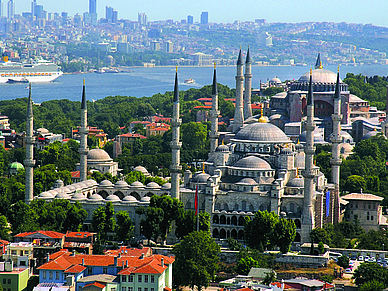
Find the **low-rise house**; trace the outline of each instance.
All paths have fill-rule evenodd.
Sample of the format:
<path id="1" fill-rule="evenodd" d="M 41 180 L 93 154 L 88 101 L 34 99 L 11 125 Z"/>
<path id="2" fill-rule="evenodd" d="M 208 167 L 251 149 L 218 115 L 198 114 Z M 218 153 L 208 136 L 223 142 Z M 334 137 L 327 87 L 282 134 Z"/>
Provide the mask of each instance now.
<path id="1" fill-rule="evenodd" d="M 26 289 L 30 275 L 29 268 L 14 268 L 12 262 L 0 262 L 0 283 L 4 291 L 21 291 Z"/>
<path id="2" fill-rule="evenodd" d="M 79 253 L 92 254 L 93 248 L 93 244 L 95 240 L 95 237 L 96 233 L 86 232 L 67 232 L 65 236 L 64 248 L 70 251 L 75 251 Z"/>

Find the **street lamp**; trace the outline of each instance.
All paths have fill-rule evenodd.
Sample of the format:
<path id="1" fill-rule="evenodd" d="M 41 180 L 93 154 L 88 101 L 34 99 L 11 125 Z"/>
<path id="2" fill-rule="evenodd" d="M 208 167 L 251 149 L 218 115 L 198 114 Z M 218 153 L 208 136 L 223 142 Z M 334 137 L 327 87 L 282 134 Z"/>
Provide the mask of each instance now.
<path id="1" fill-rule="evenodd" d="M 382 249 L 384 252 L 384 242 L 382 245 Z"/>

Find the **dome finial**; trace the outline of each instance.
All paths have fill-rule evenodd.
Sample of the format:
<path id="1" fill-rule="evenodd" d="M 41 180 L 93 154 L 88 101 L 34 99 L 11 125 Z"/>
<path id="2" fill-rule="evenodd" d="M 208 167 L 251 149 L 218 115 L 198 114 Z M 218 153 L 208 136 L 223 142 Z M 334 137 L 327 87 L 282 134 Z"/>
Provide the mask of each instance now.
<path id="1" fill-rule="evenodd" d="M 203 161 L 202 166 L 202 173 L 205 173 L 205 165 Z"/>
<path id="2" fill-rule="evenodd" d="M 214 62 L 214 69 L 216 69 L 216 62 Z"/>
<path id="3" fill-rule="evenodd" d="M 261 116 L 258 121 L 261 123 L 266 123 L 267 122 L 265 116 L 264 118 L 263 110 L 263 106 L 261 106 Z"/>
<path id="4" fill-rule="evenodd" d="M 222 145 L 224 145 L 224 140 L 222 138 Z"/>
<path id="5" fill-rule="evenodd" d="M 319 69 L 323 69 L 322 62 L 321 60 L 320 62 Z"/>
<path id="6" fill-rule="evenodd" d="M 296 172 L 296 178 L 300 178 L 299 175 L 299 167 L 297 167 Z"/>

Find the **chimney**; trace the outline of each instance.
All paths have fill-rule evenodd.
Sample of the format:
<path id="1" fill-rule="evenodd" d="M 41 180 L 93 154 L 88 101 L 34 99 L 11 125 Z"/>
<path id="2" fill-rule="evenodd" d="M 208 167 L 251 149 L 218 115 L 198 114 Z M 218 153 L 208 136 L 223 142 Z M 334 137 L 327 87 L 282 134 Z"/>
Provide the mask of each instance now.
<path id="1" fill-rule="evenodd" d="M 281 282 L 281 290 L 284 290 L 284 279 L 282 279 Z"/>
<path id="2" fill-rule="evenodd" d="M 161 258 L 161 266 L 164 267 L 164 258 Z"/>
<path id="3" fill-rule="evenodd" d="M 125 266 L 127 269 L 128 265 L 128 260 L 126 260 L 125 262 Z"/>
<path id="4" fill-rule="evenodd" d="M 72 252 L 72 256 L 75 256 L 76 255 L 76 251 L 74 249 Z"/>
<path id="5" fill-rule="evenodd" d="M 126 268 L 125 267 L 125 263 L 126 262 L 122 261 L 122 269 Z"/>
<path id="6" fill-rule="evenodd" d="M 50 258 L 49 257 L 49 253 L 47 253 L 46 260 L 46 262 L 49 262 Z"/>
<path id="7" fill-rule="evenodd" d="M 86 265 L 85 264 L 85 261 L 83 257 L 82 259 L 82 266 Z"/>
<path id="8" fill-rule="evenodd" d="M 140 259 L 144 259 L 144 254 L 141 254 L 139 258 Z"/>
<path id="9" fill-rule="evenodd" d="M 115 256 L 114 259 L 114 266 L 118 266 L 118 257 Z"/>

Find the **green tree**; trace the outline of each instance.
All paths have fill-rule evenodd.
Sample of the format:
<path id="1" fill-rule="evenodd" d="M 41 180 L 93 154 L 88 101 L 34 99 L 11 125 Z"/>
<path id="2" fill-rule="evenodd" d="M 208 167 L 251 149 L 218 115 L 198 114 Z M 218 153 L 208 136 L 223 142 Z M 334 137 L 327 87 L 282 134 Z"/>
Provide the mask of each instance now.
<path id="1" fill-rule="evenodd" d="M 0 239 L 7 240 L 9 240 L 9 234 L 11 230 L 8 225 L 8 223 L 6 217 L 3 215 L 1 215 L 0 218 Z"/>
<path id="2" fill-rule="evenodd" d="M 364 178 L 360 176 L 356 175 L 352 175 L 348 177 L 345 183 L 344 190 L 351 192 L 360 193 L 361 191 L 361 189 L 366 189 L 366 182 Z"/>
<path id="3" fill-rule="evenodd" d="M 320 254 L 323 254 L 325 251 L 324 244 L 321 240 L 321 242 L 319 242 L 318 246 L 318 250 Z"/>
<path id="4" fill-rule="evenodd" d="M 237 271 L 238 274 L 243 275 L 248 275 L 248 274 L 251 269 L 252 268 L 256 268 L 260 267 L 259 262 L 255 260 L 251 257 L 244 257 L 246 258 L 241 258 L 238 262 L 236 271 Z"/>
<path id="5" fill-rule="evenodd" d="M 105 233 L 104 233 L 106 226 L 105 227 L 106 219 L 106 215 L 104 207 L 101 206 L 93 211 L 92 220 L 92 228 L 97 234 L 99 238 L 104 239 L 105 239 Z"/>
<path id="6" fill-rule="evenodd" d="M 116 235 L 117 239 L 121 241 L 128 242 L 131 238 L 133 235 L 134 227 L 132 223 L 131 219 L 127 211 L 118 211 L 116 214 Z"/>
<path id="7" fill-rule="evenodd" d="M 196 286 L 199 291 L 209 286 L 210 280 L 212 280 L 218 267 L 219 260 L 220 248 L 215 242 L 208 232 L 199 231 L 199 232 L 196 231 L 189 234 L 179 243 L 174 246 L 173 251 L 175 255 L 175 260 L 173 272 L 174 280 L 174 284 L 176 288 L 183 286 L 189 286 L 192 290 Z"/>
<path id="8" fill-rule="evenodd" d="M 175 233 L 177 237 L 177 238 L 181 239 L 185 236 L 194 231 L 197 229 L 197 218 L 195 215 L 195 211 L 191 210 L 186 210 L 182 209 L 176 219 L 176 229 Z M 204 213 L 200 212 L 201 213 L 198 213 L 200 221 L 199 222 L 199 230 L 204 231 L 209 231 L 210 229 L 210 216 L 208 213 Z"/>
<path id="9" fill-rule="evenodd" d="M 385 285 L 383 282 L 375 280 L 373 280 L 365 283 L 358 288 L 359 291 L 381 291 L 385 289 Z"/>
<path id="10" fill-rule="evenodd" d="M 143 234 L 148 240 L 148 244 L 151 239 L 152 239 L 156 242 L 161 233 L 160 226 L 160 221 L 162 221 L 164 216 L 164 213 L 162 209 L 153 207 L 149 207 L 145 208 L 143 207 L 139 207 L 136 209 L 136 213 L 140 215 L 145 215 L 145 218 L 141 218 L 140 224 L 141 228 L 141 234 Z"/>
<path id="11" fill-rule="evenodd" d="M 315 243 L 324 242 L 322 243 L 326 244 L 330 245 L 330 238 L 326 230 L 322 228 L 314 228 L 310 233 L 310 237 L 312 242 Z"/>
<path id="12" fill-rule="evenodd" d="M 272 283 L 276 281 L 276 273 L 274 271 L 270 271 L 272 272 L 267 273 L 263 281 L 262 280 L 262 284 L 266 285 L 270 285 Z"/>
<path id="13" fill-rule="evenodd" d="M 367 263 L 360 264 L 357 269 L 356 268 L 354 272 L 352 278 L 355 279 L 355 283 L 359 286 L 365 285 L 364 284 L 372 281 L 376 281 L 380 282 L 384 284 L 384 289 L 388 281 L 388 272 L 385 268 L 381 266 L 376 263 L 371 262 L 367 262 Z"/>
<path id="14" fill-rule="evenodd" d="M 337 264 L 341 267 L 345 269 L 349 267 L 349 257 L 345 256 L 347 255 L 342 255 L 342 256 L 338 258 Z"/>
<path id="15" fill-rule="evenodd" d="M 296 235 L 296 226 L 293 220 L 289 220 L 282 218 L 280 218 L 278 222 L 275 224 L 274 237 L 277 246 L 279 246 L 281 252 L 286 254 L 289 250 L 291 244 L 294 240 Z"/>

